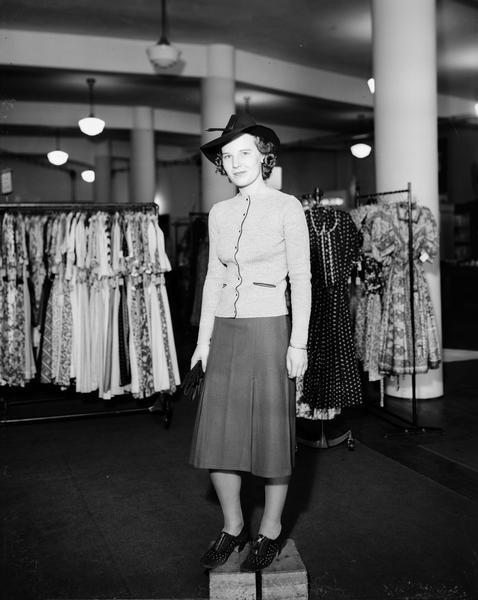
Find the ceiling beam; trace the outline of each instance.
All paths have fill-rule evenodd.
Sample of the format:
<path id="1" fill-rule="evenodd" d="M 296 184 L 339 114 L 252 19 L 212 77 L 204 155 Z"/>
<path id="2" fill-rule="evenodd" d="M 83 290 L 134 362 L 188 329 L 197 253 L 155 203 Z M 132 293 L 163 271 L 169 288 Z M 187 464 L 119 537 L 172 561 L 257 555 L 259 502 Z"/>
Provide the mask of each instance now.
<path id="1" fill-rule="evenodd" d="M 0 29 L 2 48 L 0 55 L 0 65 L 46 68 L 131 74 L 141 74 L 157 76 L 147 58 L 145 51 L 149 44 L 145 41 L 80 35 Z M 370 107 L 373 102 L 365 81 L 359 78 L 307 67 L 247 52 L 236 50 L 236 80 L 241 83 L 272 90 L 340 102 L 344 101 Z M 172 75 L 182 77 L 202 78 L 208 75 L 207 46 L 195 44 L 176 44 L 181 52 L 182 63 L 179 70 L 166 70 L 160 73 L 164 76 Z"/>
<path id="2" fill-rule="evenodd" d="M 3 106 L 0 115 L 4 126 L 13 134 L 15 126 L 28 127 L 38 127 L 68 129 L 75 127 L 79 119 L 88 113 L 89 107 L 85 104 L 33 102 L 14 102 Z M 200 137 L 201 133 L 200 115 L 179 111 L 154 109 L 154 128 L 157 132 L 193 135 Z M 95 105 L 95 114 L 106 121 L 106 134 L 108 130 L 127 131 L 132 129 L 134 125 L 133 113 L 135 107 L 125 106 Z M 291 127 L 267 123 L 274 128 L 283 144 L 330 134 L 331 132 L 322 130 Z M 78 130 L 78 135 L 83 136 Z"/>
<path id="3" fill-rule="evenodd" d="M 11 65 L 86 71 L 90 70 L 129 74 L 147 74 L 156 77 L 145 53 L 148 43 L 137 40 L 66 34 L 0 29 L 2 48 L 0 55 L 0 65 Z M 236 50 L 236 79 L 240 83 L 301 96 L 344 102 L 371 107 L 374 99 L 369 93 L 365 81 L 360 78 L 302 66 L 242 51 Z M 174 76 L 200 78 L 207 76 L 207 46 L 182 43 L 179 47 L 183 61 L 180 72 L 174 72 Z M 473 101 L 439 94 L 438 100 L 439 116 L 473 114 Z"/>

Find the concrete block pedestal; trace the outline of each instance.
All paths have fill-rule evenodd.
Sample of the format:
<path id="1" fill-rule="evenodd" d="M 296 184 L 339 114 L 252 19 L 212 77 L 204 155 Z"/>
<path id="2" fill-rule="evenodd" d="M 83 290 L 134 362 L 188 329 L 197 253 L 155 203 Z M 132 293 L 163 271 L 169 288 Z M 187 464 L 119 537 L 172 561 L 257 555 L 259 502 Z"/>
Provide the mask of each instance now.
<path id="1" fill-rule="evenodd" d="M 288 538 L 281 553 L 268 568 L 259 573 L 242 573 L 239 567 L 249 551 L 248 545 L 241 553 L 233 552 L 226 563 L 210 572 L 209 588 L 210 600 L 308 600 L 308 593 L 307 572 L 293 540 Z"/>

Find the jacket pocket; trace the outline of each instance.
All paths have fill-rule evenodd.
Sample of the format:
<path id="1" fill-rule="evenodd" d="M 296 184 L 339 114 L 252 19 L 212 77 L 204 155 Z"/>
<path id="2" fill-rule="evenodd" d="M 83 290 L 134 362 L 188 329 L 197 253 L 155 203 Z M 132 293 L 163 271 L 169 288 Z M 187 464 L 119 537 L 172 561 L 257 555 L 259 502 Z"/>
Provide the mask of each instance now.
<path id="1" fill-rule="evenodd" d="M 264 287 L 273 288 L 277 287 L 276 286 L 276 285 L 268 283 L 258 282 L 253 282 L 253 285 Z"/>

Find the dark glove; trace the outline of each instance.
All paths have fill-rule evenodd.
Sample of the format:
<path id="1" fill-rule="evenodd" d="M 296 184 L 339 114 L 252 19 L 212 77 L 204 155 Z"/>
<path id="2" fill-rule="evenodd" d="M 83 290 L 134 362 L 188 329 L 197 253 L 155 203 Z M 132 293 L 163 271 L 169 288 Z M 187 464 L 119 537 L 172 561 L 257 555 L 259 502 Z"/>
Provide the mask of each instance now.
<path id="1" fill-rule="evenodd" d="M 188 398 L 194 401 L 200 397 L 201 392 L 204 378 L 204 374 L 201 361 L 198 361 L 187 374 L 186 374 L 182 383 L 183 395 Z"/>

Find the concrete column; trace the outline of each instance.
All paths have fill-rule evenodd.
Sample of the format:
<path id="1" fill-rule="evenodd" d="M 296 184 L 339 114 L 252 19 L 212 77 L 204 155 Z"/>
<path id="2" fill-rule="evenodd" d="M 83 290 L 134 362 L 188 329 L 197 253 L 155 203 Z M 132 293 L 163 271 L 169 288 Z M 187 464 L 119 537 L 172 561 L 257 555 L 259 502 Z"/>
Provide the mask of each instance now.
<path id="1" fill-rule="evenodd" d="M 208 127 L 225 127 L 230 117 L 235 111 L 234 93 L 235 89 L 235 55 L 233 46 L 221 44 L 213 44 L 208 47 L 208 74 L 201 82 L 201 145 L 218 136 L 222 132 L 205 132 Z M 207 212 L 217 202 L 231 197 L 235 192 L 234 187 L 229 183 L 228 179 L 216 173 L 214 165 L 202 155 L 201 204 L 201 210 Z"/>
<path id="2" fill-rule="evenodd" d="M 154 115 L 152 107 L 138 106 L 133 108 L 133 128 L 131 132 L 131 160 L 130 164 L 131 190 L 131 203 L 146 203 L 153 202 L 156 190 L 156 165 L 154 131 Z"/>
<path id="3" fill-rule="evenodd" d="M 411 181 L 413 197 L 419 204 L 429 207 L 439 224 L 438 166 L 437 119 L 436 58 L 436 15 L 435 0 L 372 0 L 373 29 L 373 55 L 376 90 L 374 99 L 376 182 L 378 191 L 404 189 Z M 431 370 L 426 375 L 417 375 L 417 398 L 433 398 L 443 395 L 443 378 L 441 369 Z M 441 309 L 439 255 L 432 265 L 426 264 L 426 274 L 438 323 L 441 329 Z M 387 393 L 397 397 L 411 398 L 411 377 L 406 377 L 397 391 L 396 385 L 387 386 Z"/>
<path id="4" fill-rule="evenodd" d="M 112 189 L 111 166 L 111 144 L 109 140 L 106 140 L 98 143 L 95 147 L 95 182 L 94 193 L 95 203 L 108 203 L 112 202 Z"/>

